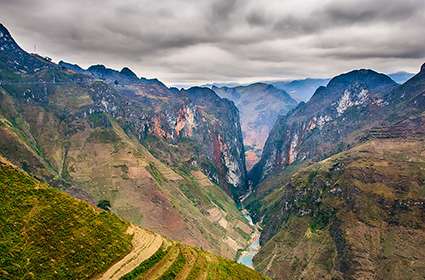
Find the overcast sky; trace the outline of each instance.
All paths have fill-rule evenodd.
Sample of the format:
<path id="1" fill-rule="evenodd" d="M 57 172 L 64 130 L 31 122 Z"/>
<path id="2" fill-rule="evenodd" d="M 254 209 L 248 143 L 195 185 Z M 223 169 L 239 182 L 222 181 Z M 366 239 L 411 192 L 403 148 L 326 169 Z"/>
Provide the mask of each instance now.
<path id="1" fill-rule="evenodd" d="M 416 72 L 425 60 L 425 0 L 216 0 L 0 0 L 1 21 L 24 49 L 33 52 L 35 44 L 38 53 L 52 58 L 56 61 L 63 60 L 79 64 L 84 67 L 99 63 L 118 69 L 128 66 L 141 76 L 158 78 L 168 84 L 197 84 L 214 81 L 231 81 L 242 82 L 309 77 L 329 77 L 354 68 L 372 68 L 386 73 L 403 70 Z"/>

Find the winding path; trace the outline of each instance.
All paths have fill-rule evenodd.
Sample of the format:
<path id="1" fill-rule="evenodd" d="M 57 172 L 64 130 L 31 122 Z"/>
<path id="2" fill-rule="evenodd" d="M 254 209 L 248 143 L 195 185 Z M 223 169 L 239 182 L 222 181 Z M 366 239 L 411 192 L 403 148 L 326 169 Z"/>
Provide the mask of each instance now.
<path id="1" fill-rule="evenodd" d="M 133 235 L 132 244 L 132 248 L 131 252 L 122 259 L 109 268 L 104 274 L 97 278 L 99 280 L 119 280 L 121 277 L 130 272 L 142 262 L 152 256 L 161 246 L 164 240 L 161 236 L 142 229 L 134 225 L 130 225 L 126 232 Z"/>

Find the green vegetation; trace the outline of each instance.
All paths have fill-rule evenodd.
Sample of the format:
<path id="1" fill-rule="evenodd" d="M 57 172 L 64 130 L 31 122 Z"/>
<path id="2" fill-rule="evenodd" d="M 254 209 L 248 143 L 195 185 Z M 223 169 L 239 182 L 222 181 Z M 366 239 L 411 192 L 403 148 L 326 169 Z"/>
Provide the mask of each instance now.
<path id="1" fill-rule="evenodd" d="M 251 236 L 243 231 L 243 230 L 238 227 L 236 229 L 237 231 L 244 239 L 249 240 L 250 240 Z"/>
<path id="2" fill-rule="evenodd" d="M 110 201 L 106 200 L 101 200 L 97 203 L 97 207 L 98 207 L 104 210 L 109 211 L 110 211 L 111 207 Z"/>
<path id="3" fill-rule="evenodd" d="M 112 263 L 126 255 L 130 248 L 131 237 L 125 234 L 128 225 L 109 212 L 97 210 L 85 202 L 77 200 L 57 190 L 51 188 L 9 165 L 0 158 L 0 279 L 88 279 L 106 270 Z"/>
<path id="4" fill-rule="evenodd" d="M 317 230 L 321 230 L 325 228 L 335 217 L 335 210 L 331 208 L 323 207 L 319 207 L 315 214 L 313 215 L 312 220 L 310 225 L 310 229 L 314 232 Z"/>
<path id="5" fill-rule="evenodd" d="M 160 277 L 160 280 L 171 280 L 175 279 L 178 274 L 182 269 L 184 266 L 186 262 L 186 260 L 180 249 L 180 251 L 179 254 L 177 258 L 167 271 Z"/>
<path id="6" fill-rule="evenodd" d="M 378 139 L 364 143 L 347 151 L 333 156 L 323 161 L 301 168 L 290 176 L 281 175 L 282 181 L 273 179 L 282 186 L 279 192 L 271 192 L 267 198 L 260 201 L 264 205 L 273 199 L 274 204 L 270 204 L 263 210 L 265 229 L 269 237 L 254 260 L 257 269 L 275 278 L 299 279 L 338 278 L 339 274 L 345 279 L 366 271 L 365 277 L 385 279 L 420 279 L 424 273 L 425 258 L 422 254 L 424 230 L 422 201 L 424 200 L 425 164 L 423 155 L 425 151 L 424 139 L 399 139 L 383 140 Z M 273 255 L 285 254 L 284 258 L 271 260 Z M 349 270 L 340 271 L 339 263 L 344 263 Z M 412 238 L 406 238 L 407 231 Z"/>
<path id="7" fill-rule="evenodd" d="M 164 257 L 168 252 L 168 250 L 163 250 L 165 249 L 161 248 L 159 250 L 154 253 L 151 257 L 141 263 L 132 271 L 119 279 L 123 280 L 132 280 L 137 279 L 150 269 Z"/>
<path id="8" fill-rule="evenodd" d="M 97 112 L 90 114 L 88 117 L 88 119 L 92 128 L 99 128 L 97 127 L 104 128 L 111 128 L 112 126 L 112 125 L 108 117 L 105 113 L 101 112 Z"/>
<path id="9" fill-rule="evenodd" d="M 119 141 L 120 139 L 112 129 L 97 129 L 93 131 L 92 131 L 88 139 L 89 142 L 112 143 L 115 143 Z"/>
<path id="10" fill-rule="evenodd" d="M 156 166 L 153 162 L 150 162 L 148 166 L 146 168 L 148 171 L 154 178 L 158 184 L 163 184 L 161 183 L 166 182 L 166 178 L 164 177 Z"/>
<path id="11" fill-rule="evenodd" d="M 213 262 L 208 265 L 208 275 L 207 279 L 222 280 L 239 280 L 246 279 L 244 280 L 259 279 L 265 279 L 259 274 L 255 271 L 245 266 L 232 261 L 228 260 L 218 257 L 216 262 Z"/>

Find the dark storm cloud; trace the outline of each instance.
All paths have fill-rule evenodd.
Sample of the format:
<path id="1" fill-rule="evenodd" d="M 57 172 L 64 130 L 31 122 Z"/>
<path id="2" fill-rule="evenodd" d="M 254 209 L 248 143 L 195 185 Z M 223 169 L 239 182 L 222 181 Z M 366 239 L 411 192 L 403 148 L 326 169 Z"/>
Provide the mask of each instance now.
<path id="1" fill-rule="evenodd" d="M 72 1 L 62 0 L 0 0 L 1 22 L 5 24 L 24 48 L 32 51 L 34 44 L 41 54 L 78 63 L 86 67 L 91 64 L 100 63 L 117 68 L 129 66 L 142 76 L 157 77 L 169 83 L 200 83 L 213 80 L 222 81 L 246 81 L 293 78 L 308 76 L 329 76 L 354 68 L 374 68 L 381 71 L 414 70 L 425 60 L 425 37 L 422 32 L 425 21 L 425 1 L 421 0 L 263 0 L 163 0 L 159 1 L 137 0 L 76 0 Z"/>

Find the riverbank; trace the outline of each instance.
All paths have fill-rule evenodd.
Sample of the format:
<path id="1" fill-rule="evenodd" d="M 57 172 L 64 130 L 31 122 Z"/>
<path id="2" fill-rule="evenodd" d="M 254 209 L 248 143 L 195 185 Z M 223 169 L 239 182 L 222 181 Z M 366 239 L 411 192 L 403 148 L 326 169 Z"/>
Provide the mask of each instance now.
<path id="1" fill-rule="evenodd" d="M 248 267 L 253 268 L 253 257 L 257 254 L 261 247 L 259 243 L 260 236 L 261 232 L 261 228 L 258 224 L 254 224 L 251 217 L 250 216 L 248 211 L 244 209 L 242 212 L 251 225 L 254 227 L 254 230 L 252 234 L 251 233 L 251 238 L 250 245 L 245 248 L 241 253 L 237 261 L 238 263 L 243 264 Z"/>

